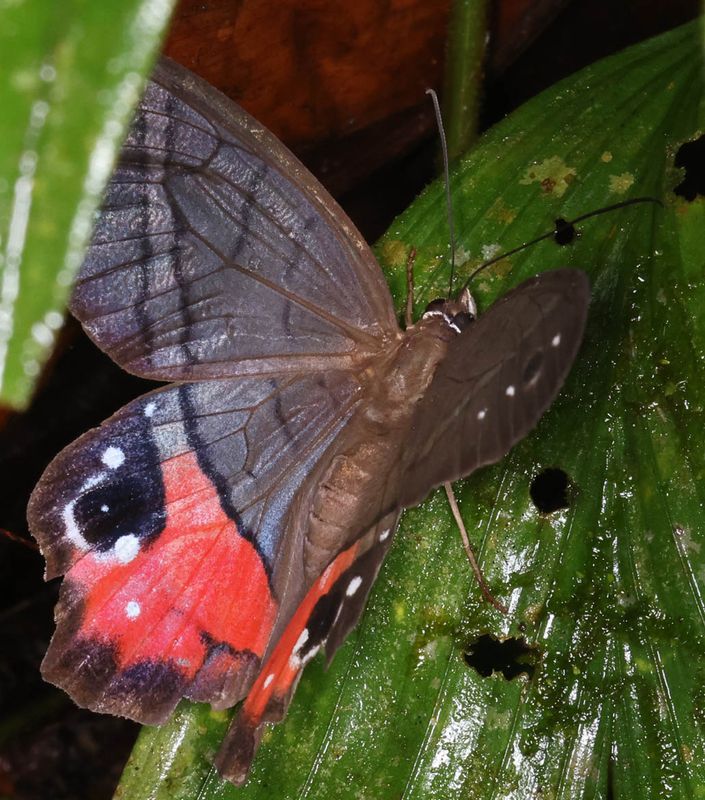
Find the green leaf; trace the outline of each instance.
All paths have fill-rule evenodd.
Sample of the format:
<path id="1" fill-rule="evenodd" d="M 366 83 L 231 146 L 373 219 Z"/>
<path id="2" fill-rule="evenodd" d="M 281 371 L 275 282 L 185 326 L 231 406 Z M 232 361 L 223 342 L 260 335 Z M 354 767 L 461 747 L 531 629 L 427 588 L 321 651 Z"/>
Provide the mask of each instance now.
<path id="1" fill-rule="evenodd" d="M 238 790 L 221 782 L 208 764 L 224 728 L 223 716 L 185 704 L 173 722 L 161 729 L 144 729 L 117 794 L 122 798 L 454 798 L 697 798 L 705 795 L 705 450 L 701 443 L 705 420 L 705 229 L 702 197 L 689 204 L 672 193 L 684 175 L 672 165 L 679 145 L 700 135 L 704 126 L 699 28 L 692 24 L 626 51 L 573 76 L 535 99 L 485 135 L 452 177 L 462 276 L 500 247 L 507 250 L 549 229 L 555 217 L 571 218 L 622 199 L 650 193 L 664 202 L 628 207 L 584 222 L 577 242 L 563 249 L 549 240 L 487 269 L 473 286 L 481 307 L 537 271 L 568 265 L 583 267 L 592 277 L 593 297 L 587 334 L 578 361 L 557 403 L 534 432 L 498 466 L 484 470 L 457 486 L 463 514 L 493 591 L 512 609 L 506 618 L 481 601 L 443 495 L 436 493 L 422 506 L 407 513 L 361 624 L 325 674 L 319 661 L 308 667 L 286 721 L 266 734 L 248 785 Z M 448 292 L 447 235 L 442 185 L 435 184 L 397 221 L 379 245 L 379 253 L 401 302 L 407 253 L 416 247 L 417 314 L 428 299 Z M 533 677 L 481 676 L 463 657 L 482 634 L 524 639 Z M 532 479 L 548 467 L 563 470 L 569 479 L 568 507 L 548 515 L 538 515 L 528 492 Z"/>
<path id="2" fill-rule="evenodd" d="M 35 0 L 0 1 L 0 200 L 0 402 L 22 408 L 28 403 L 37 377 L 63 319 L 67 296 L 91 231 L 93 217 L 131 113 L 169 17 L 174 0 L 127 0 L 117 3 L 70 0 L 58 3 Z"/>

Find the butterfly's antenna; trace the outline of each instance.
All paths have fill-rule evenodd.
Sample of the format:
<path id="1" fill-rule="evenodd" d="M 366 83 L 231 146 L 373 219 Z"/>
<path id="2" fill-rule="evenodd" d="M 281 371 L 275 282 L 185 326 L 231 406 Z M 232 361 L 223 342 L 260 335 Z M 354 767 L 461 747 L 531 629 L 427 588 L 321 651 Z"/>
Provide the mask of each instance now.
<path id="1" fill-rule="evenodd" d="M 451 262 L 449 288 L 449 298 L 453 294 L 452 290 L 455 270 L 455 254 L 456 250 L 453 219 L 453 213 L 450 186 L 449 165 L 447 142 L 439 103 L 436 91 L 430 88 L 425 91 L 430 95 L 432 100 L 439 134 L 443 159 L 446 202 L 451 253 Z"/>
<path id="2" fill-rule="evenodd" d="M 508 251 L 503 252 L 478 266 L 466 280 L 461 289 L 461 293 L 479 273 L 491 265 L 549 238 L 553 237 L 559 241 L 559 237 L 572 229 L 576 224 L 589 218 L 629 206 L 646 202 L 653 203 L 663 206 L 662 202 L 657 198 L 649 196 L 641 196 L 616 203 L 597 209 L 579 216 L 571 220 L 557 219 L 553 230 L 545 233 Z"/>

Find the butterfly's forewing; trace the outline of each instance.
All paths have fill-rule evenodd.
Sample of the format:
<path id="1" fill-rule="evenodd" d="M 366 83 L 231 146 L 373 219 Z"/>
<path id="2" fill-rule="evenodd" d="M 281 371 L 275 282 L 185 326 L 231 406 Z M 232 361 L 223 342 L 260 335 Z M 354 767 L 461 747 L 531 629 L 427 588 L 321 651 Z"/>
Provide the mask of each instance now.
<path id="1" fill-rule="evenodd" d="M 543 273 L 525 282 L 502 297 L 451 341 L 445 358 L 439 365 L 429 388 L 417 408 L 410 428 L 401 468 L 403 477 L 400 501 L 402 506 L 414 505 L 426 496 L 431 487 L 468 475 L 481 466 L 498 461 L 535 426 L 558 393 L 570 369 L 582 340 L 590 297 L 589 281 L 582 271 L 562 269 Z"/>
<path id="2" fill-rule="evenodd" d="M 48 468 L 30 500 L 29 522 L 47 560 L 49 576 L 66 573 L 56 614 L 57 630 L 42 668 L 47 679 L 63 687 L 81 705 L 151 723 L 164 721 L 182 696 L 229 708 L 246 693 L 277 626 L 283 627 L 307 591 L 302 562 L 302 530 L 289 519 L 292 502 L 323 453 L 347 423 L 357 404 L 357 383 L 347 372 L 312 376 L 209 381 L 162 388 L 135 401 L 62 452 Z"/>
<path id="3" fill-rule="evenodd" d="M 326 191 L 274 136 L 212 87 L 172 61 L 161 60 L 149 82 L 104 201 L 102 212 L 70 306 L 95 342 L 128 370 L 147 377 L 170 380 L 348 368 L 398 332 L 388 287 L 368 246 Z"/>

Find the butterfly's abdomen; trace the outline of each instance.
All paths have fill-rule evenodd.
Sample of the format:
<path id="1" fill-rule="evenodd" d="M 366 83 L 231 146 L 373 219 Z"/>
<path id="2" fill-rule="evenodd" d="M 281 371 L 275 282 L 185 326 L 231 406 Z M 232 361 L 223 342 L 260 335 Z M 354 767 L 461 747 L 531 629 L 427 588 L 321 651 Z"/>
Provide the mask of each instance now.
<path id="1" fill-rule="evenodd" d="M 342 545 L 354 540 L 382 511 L 384 480 L 379 477 L 385 475 L 395 455 L 395 442 L 377 437 L 360 437 L 355 444 L 346 437 L 351 447 L 334 456 L 323 475 L 316 489 L 310 509 L 304 556 L 306 573 L 319 574 L 340 550 Z"/>
<path id="2" fill-rule="evenodd" d="M 399 507 L 399 473 L 397 469 L 417 402 L 423 395 L 447 349 L 447 340 L 437 335 L 438 322 L 434 320 L 431 325 L 424 323 L 408 331 L 393 354 L 370 370 L 368 398 L 350 422 L 336 447 L 336 451 L 318 481 L 310 507 L 304 557 L 306 572 L 316 576 L 343 547 L 347 546 L 384 515 Z"/>

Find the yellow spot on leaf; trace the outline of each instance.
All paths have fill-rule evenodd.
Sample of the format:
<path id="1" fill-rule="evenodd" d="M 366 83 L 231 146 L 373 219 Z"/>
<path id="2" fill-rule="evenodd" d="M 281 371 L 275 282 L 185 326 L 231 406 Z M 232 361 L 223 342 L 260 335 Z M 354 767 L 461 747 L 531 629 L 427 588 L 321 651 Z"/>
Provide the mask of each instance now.
<path id="1" fill-rule="evenodd" d="M 543 191 L 561 197 L 577 175 L 575 168 L 567 166 L 559 156 L 554 156 L 528 168 L 520 182 L 523 186 L 536 182 L 540 184 Z"/>
<path id="2" fill-rule="evenodd" d="M 601 161 L 605 163 L 609 163 L 612 160 L 613 156 L 611 152 L 607 151 L 605 151 L 601 156 Z"/>
<path id="3" fill-rule="evenodd" d="M 648 674 L 651 673 L 652 669 L 651 665 L 647 659 L 640 657 L 635 658 L 635 664 L 638 671 L 644 674 Z"/>
<path id="4" fill-rule="evenodd" d="M 488 210 L 487 217 L 498 221 L 504 225 L 509 225 L 515 220 L 517 213 L 515 209 L 507 205 L 502 198 L 498 198 Z"/>
<path id="5" fill-rule="evenodd" d="M 634 176 L 630 173 L 626 172 L 619 175 L 612 175 L 609 179 L 609 188 L 612 193 L 623 194 L 634 184 Z"/>
<path id="6" fill-rule="evenodd" d="M 382 243 L 380 250 L 380 256 L 385 263 L 392 265 L 396 268 L 402 266 L 405 268 L 409 250 L 409 246 L 401 240 L 387 240 Z"/>

